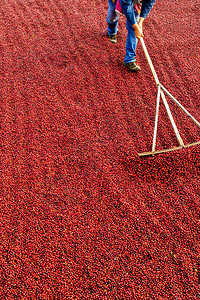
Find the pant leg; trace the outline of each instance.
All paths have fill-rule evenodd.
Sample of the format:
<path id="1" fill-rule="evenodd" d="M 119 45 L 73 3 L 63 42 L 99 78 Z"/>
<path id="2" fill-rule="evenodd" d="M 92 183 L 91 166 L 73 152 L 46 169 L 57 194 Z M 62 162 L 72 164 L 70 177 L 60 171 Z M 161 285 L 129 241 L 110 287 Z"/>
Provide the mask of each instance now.
<path id="1" fill-rule="evenodd" d="M 118 29 L 118 24 L 119 16 L 117 16 L 115 11 L 116 3 L 117 2 L 113 3 L 112 0 L 108 0 L 108 5 L 109 3 L 107 18 L 108 28 L 107 30 L 109 35 L 113 35 L 117 33 Z"/>
<path id="2" fill-rule="evenodd" d="M 126 52 L 124 62 L 127 63 L 133 62 L 136 61 L 136 49 L 138 40 L 135 36 L 135 32 L 133 26 L 128 23 L 128 20 L 126 23 L 126 27 L 128 31 L 126 45 Z M 139 20 L 139 16 L 135 11 L 137 23 Z"/>

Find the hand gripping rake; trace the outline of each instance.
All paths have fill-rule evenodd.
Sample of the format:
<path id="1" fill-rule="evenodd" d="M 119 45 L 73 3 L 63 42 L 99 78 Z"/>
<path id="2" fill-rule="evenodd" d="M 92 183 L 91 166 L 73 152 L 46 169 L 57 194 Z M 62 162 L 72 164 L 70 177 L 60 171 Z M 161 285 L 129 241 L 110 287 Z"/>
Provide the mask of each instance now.
<path id="1" fill-rule="evenodd" d="M 141 37 L 140 39 L 142 47 L 149 65 L 155 81 L 157 85 L 158 89 L 157 96 L 156 113 L 155 120 L 154 131 L 152 147 L 152 151 L 150 152 L 145 152 L 137 154 L 141 157 L 153 155 L 157 154 L 176 150 L 200 144 L 200 141 L 195 143 L 187 144 L 185 145 L 180 135 L 170 110 L 167 100 L 166 100 L 164 92 L 186 113 L 196 124 L 196 125 L 200 127 L 200 123 L 178 102 L 168 91 L 164 86 L 160 83 L 158 78 L 151 60 L 144 42 L 144 39 Z M 160 95 L 162 99 L 169 118 L 174 131 L 178 142 L 179 146 L 167 149 L 159 150 L 160 151 L 155 151 L 156 139 L 157 134 L 158 116 L 159 113 Z"/>

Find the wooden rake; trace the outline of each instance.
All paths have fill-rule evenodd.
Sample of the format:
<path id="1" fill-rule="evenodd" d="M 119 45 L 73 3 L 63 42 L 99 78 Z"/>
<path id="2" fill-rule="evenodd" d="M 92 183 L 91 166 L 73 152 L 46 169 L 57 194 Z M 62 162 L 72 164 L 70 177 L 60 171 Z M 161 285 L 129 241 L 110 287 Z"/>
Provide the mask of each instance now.
<path id="1" fill-rule="evenodd" d="M 171 112 L 167 101 L 164 92 L 186 113 L 196 124 L 196 125 L 200 127 L 200 123 L 178 102 L 161 83 L 160 83 L 148 52 L 144 42 L 144 39 L 141 37 L 140 39 L 142 47 L 149 65 L 155 81 L 157 85 L 158 89 L 157 96 L 156 113 L 155 120 L 154 131 L 152 147 L 152 151 L 148 152 L 139 153 L 137 154 L 141 157 L 146 156 L 151 156 L 157 154 L 168 152 L 200 144 L 200 141 L 189 144 L 184 144 L 176 125 Z M 156 143 L 157 130 L 158 122 L 159 107 L 160 101 L 160 95 L 162 99 L 169 118 L 174 131 L 178 142 L 179 146 L 167 149 L 160 150 L 156 151 L 155 149 Z"/>

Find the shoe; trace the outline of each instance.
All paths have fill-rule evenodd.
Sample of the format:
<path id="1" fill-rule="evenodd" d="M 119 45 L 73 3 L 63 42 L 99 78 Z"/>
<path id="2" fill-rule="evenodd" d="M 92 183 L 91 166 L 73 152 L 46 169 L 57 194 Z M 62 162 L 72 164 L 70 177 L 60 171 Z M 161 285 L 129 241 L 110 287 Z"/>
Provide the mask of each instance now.
<path id="1" fill-rule="evenodd" d="M 125 63 L 124 61 L 123 65 L 128 68 L 132 71 L 134 72 L 139 71 L 142 69 L 136 64 L 136 62 Z"/>
<path id="2" fill-rule="evenodd" d="M 116 44 L 117 42 L 117 34 L 113 34 L 115 35 L 108 35 L 109 41 L 112 43 Z"/>

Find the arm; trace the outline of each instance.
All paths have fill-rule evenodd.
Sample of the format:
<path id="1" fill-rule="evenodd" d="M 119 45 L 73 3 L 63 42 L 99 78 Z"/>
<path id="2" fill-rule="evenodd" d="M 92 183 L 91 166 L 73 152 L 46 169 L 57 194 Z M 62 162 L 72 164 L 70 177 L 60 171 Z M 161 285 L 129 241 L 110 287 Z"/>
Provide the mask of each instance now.
<path id="1" fill-rule="evenodd" d="M 143 33 L 143 24 L 144 18 L 142 17 L 141 16 L 138 23 L 133 25 L 133 26 L 135 30 L 135 35 L 137 39 L 141 39 L 139 38 L 144 36 Z M 138 27 L 139 28 L 135 28 L 136 24 Z"/>
<path id="2" fill-rule="evenodd" d="M 152 8 L 155 2 L 155 0 L 143 0 L 143 2 L 140 16 L 145 19 L 148 15 Z"/>
<path id="3" fill-rule="evenodd" d="M 141 18 L 141 16 L 139 22 L 133 25 L 132 25 L 135 31 L 135 36 L 137 39 L 141 39 L 139 38 L 144 36 L 143 33 L 143 29 L 142 25 L 144 20 L 144 18 Z"/>
<path id="4" fill-rule="evenodd" d="M 138 24 L 138 25 L 141 30 L 142 32 L 143 27 L 142 28 L 143 24 L 143 23 L 145 19 L 148 15 L 152 8 L 155 2 L 155 0 L 143 0 L 142 9 L 141 8 L 140 18 Z M 144 36 L 143 33 L 139 36 L 139 38 Z M 137 35 L 136 37 L 138 38 Z"/>

